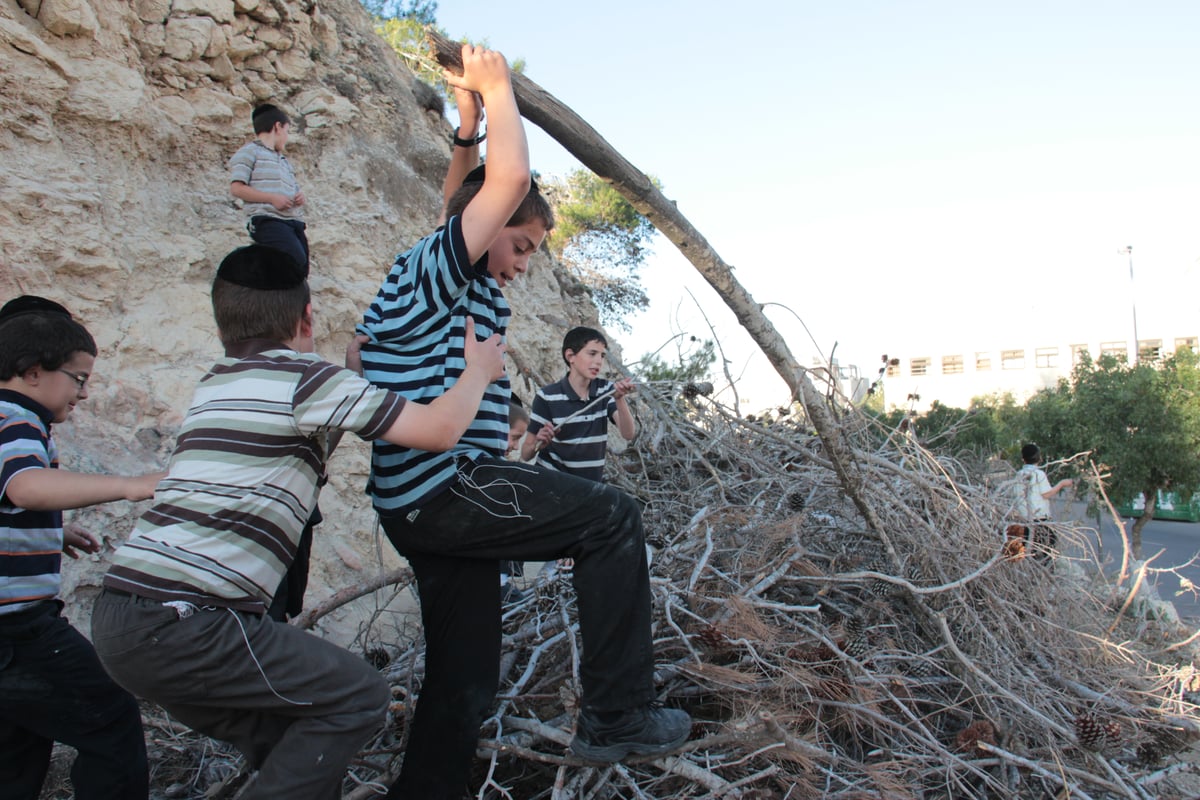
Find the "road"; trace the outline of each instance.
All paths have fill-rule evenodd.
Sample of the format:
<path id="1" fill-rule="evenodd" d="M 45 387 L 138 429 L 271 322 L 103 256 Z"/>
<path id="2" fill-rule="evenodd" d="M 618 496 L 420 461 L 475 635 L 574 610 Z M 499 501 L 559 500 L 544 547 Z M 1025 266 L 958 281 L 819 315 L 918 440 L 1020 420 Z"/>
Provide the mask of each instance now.
<path id="1" fill-rule="evenodd" d="M 1181 618 L 1200 623 L 1200 596 L 1186 588 L 1185 583 L 1190 581 L 1200 588 L 1200 523 L 1166 520 L 1151 520 L 1142 531 L 1142 557 L 1152 560 L 1149 568 L 1169 571 L 1148 574 L 1147 580 L 1154 582 L 1161 598 L 1175 602 Z M 1122 553 L 1121 535 L 1110 514 L 1104 514 L 1100 526 L 1102 560 L 1108 562 L 1106 569 L 1119 570 Z M 1067 508 L 1055 508 L 1059 520 L 1074 519 L 1091 528 L 1096 528 L 1096 516 L 1086 516 L 1084 504 L 1076 503 Z M 1132 527 L 1133 519 L 1121 518 L 1128 532 Z"/>

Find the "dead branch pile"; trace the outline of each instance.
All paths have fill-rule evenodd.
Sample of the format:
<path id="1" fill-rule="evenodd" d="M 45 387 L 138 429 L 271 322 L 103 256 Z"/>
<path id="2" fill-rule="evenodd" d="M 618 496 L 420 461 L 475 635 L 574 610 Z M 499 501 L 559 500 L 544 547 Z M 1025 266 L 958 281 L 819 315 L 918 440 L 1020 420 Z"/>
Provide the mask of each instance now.
<path id="1" fill-rule="evenodd" d="M 861 497 L 851 497 L 804 420 L 747 421 L 701 395 L 657 386 L 643 392 L 639 440 L 621 456 L 616 483 L 641 499 L 654 555 L 652 570 L 661 699 L 694 715 L 693 738 L 677 756 L 606 766 L 588 765 L 565 750 L 579 693 L 576 677 L 580 643 L 569 576 L 540 576 L 531 599 L 507 610 L 501 697 L 481 739 L 480 797 L 545 798 L 809 798 L 1170 797 L 1171 780 L 1186 769 L 1171 759 L 1200 735 L 1190 653 L 1171 645 L 1180 632 L 1148 620 L 1145 604 L 1133 604 L 1118 618 L 1129 590 L 1098 578 L 1087 531 L 1060 525 L 1059 556 L 1005 552 L 1005 508 L 983 475 L 958 462 L 933 457 L 910 438 L 874 432 L 857 413 L 838 419 Z M 398 752 L 409 698 L 420 689 L 420 637 L 401 646 L 387 670 L 398 695 L 396 741 L 379 742 L 380 757 Z M 867 525 L 859 508 L 873 508 L 879 529 Z"/>
<path id="2" fill-rule="evenodd" d="M 506 609 L 501 695 L 482 731 L 477 782 L 479 798 L 1043 798 L 1164 798 L 1193 796 L 1180 787 L 1193 768 L 1177 758 L 1200 737 L 1197 678 L 1184 631 L 1155 617 L 1155 605 L 1134 597 L 1130 585 L 1103 578 L 1088 530 L 1061 524 L 1056 556 L 1006 545 L 1006 505 L 981 468 L 932 455 L 903 433 L 875 431 L 858 412 L 832 416 L 849 461 L 835 470 L 822 443 L 800 414 L 765 421 L 744 418 L 688 387 L 650 386 L 640 391 L 639 438 L 612 462 L 614 483 L 641 499 L 653 555 L 657 681 L 663 702 L 689 710 L 695 721 L 692 738 L 677 755 L 601 766 L 582 761 L 566 749 L 579 696 L 577 674 L 580 640 L 569 574 L 549 571 L 529 581 L 529 599 Z M 394 686 L 393 724 L 355 763 L 346 797 L 372 798 L 397 775 L 409 713 L 423 677 L 421 633 L 412 619 L 403 628 L 365 627 L 357 646 L 378 663 Z M 160 765 L 156 785 L 173 784 L 162 796 L 215 798 L 235 795 L 229 750 L 197 744 L 188 752 L 169 722 L 147 717 L 153 749 L 179 757 L 178 775 Z M 404 589 L 407 571 L 387 576 Z M 203 768 L 223 779 L 204 785 Z"/>

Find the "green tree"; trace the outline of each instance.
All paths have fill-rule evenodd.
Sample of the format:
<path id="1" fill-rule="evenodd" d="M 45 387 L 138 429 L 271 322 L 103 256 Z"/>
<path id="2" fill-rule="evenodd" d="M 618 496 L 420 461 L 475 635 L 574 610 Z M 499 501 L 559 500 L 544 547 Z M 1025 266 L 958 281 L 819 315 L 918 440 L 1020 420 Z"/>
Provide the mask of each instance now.
<path id="1" fill-rule="evenodd" d="M 712 340 L 701 341 L 694 336 L 689 336 L 688 347 L 682 347 L 678 349 L 676 362 L 672 364 L 656 353 L 644 355 L 635 367 L 635 372 L 643 381 L 673 381 L 687 383 L 693 383 L 705 380 L 709 377 L 712 364 L 716 361 L 715 345 Z"/>
<path id="2" fill-rule="evenodd" d="M 639 270 L 650 251 L 649 242 L 654 232 L 654 226 L 610 185 L 588 170 L 576 169 L 562 179 L 551 177 L 543 180 L 543 190 L 555 208 L 556 226 L 547 243 L 549 248 L 589 288 L 603 323 L 629 330 L 627 316 L 648 307 L 649 299 L 640 281 Z"/>
<path id="3" fill-rule="evenodd" d="M 396 51 L 423 82 L 437 88 L 437 93 L 453 104 L 454 98 L 453 94 L 444 83 L 441 67 L 429 56 L 425 33 L 427 27 L 432 27 L 443 36 L 450 38 L 444 29 L 436 25 L 437 0 L 360 0 L 361 5 L 374 17 L 376 32 Z M 525 64 L 524 59 L 510 59 L 510 68 L 515 72 L 523 72 Z"/>
<path id="4" fill-rule="evenodd" d="M 984 460 L 997 454 L 1010 459 L 1019 452 L 1027 415 L 1024 409 L 1017 405 L 1012 395 L 1007 394 L 975 397 L 967 409 L 943 405 L 935 399 L 926 413 L 913 416 L 903 408 L 876 415 L 886 430 L 895 430 L 905 417 L 909 417 L 922 445 L 936 452 L 954 456 L 970 453 Z"/>
<path id="5" fill-rule="evenodd" d="M 1063 454 L 1090 450 L 1109 470 L 1109 493 L 1115 501 L 1125 502 L 1142 493 L 1146 508 L 1131 530 L 1133 553 L 1140 558 L 1142 528 L 1153 517 L 1158 490 L 1171 490 L 1187 497 L 1200 487 L 1200 370 L 1195 353 L 1185 349 L 1166 359 L 1133 364 L 1104 355 L 1097 363 L 1085 356 L 1072 373 L 1071 380 L 1038 394 L 1029 403 L 1031 432 L 1045 451 Z"/>
<path id="6" fill-rule="evenodd" d="M 360 0 L 365 9 L 374 17 L 376 31 L 392 49 L 401 55 L 421 80 L 436 87 L 443 87 L 442 71 L 427 55 L 425 40 L 425 27 L 436 26 L 437 0 Z"/>

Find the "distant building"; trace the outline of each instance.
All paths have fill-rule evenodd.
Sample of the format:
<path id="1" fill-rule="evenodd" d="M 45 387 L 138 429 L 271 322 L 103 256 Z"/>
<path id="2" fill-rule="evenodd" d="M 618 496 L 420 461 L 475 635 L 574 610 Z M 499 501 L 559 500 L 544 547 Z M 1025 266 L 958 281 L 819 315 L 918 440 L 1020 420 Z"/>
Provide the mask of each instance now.
<path id="1" fill-rule="evenodd" d="M 898 358 L 899 363 L 888 367 L 882 384 L 886 409 L 911 408 L 919 412 L 927 411 L 934 400 L 945 406 L 966 408 L 975 397 L 1009 393 L 1021 404 L 1038 391 L 1055 386 L 1060 378 L 1067 378 L 1085 351 L 1095 360 L 1107 353 L 1129 358 L 1132 354 L 1129 340 L 1085 341 L 1081 339 L 1062 343 L 1025 344 L 1015 341 L 1008 349 L 986 350 L 964 349 L 945 352 L 926 352 Z M 1200 337 L 1191 335 L 1166 338 L 1139 338 L 1138 345 L 1140 359 L 1166 357 L 1185 347 L 1199 353 Z"/>

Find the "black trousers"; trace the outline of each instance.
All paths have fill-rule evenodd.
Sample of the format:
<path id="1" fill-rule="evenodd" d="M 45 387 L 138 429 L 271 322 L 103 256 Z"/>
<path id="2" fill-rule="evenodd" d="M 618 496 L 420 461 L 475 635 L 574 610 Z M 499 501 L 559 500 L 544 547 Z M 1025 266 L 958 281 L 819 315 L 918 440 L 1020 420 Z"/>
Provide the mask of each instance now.
<path id="1" fill-rule="evenodd" d="M 601 712 L 641 706 L 654 698 L 649 579 L 640 511 L 634 499 L 611 487 L 539 466 L 489 458 L 460 464 L 460 480 L 408 518 L 383 518 L 383 529 L 400 554 L 408 560 L 417 580 L 426 645 L 426 673 L 418 698 L 400 778 L 387 797 L 411 800 L 461 799 L 464 795 L 482 721 L 492 706 L 498 686 L 501 633 L 498 564 L 499 560 L 546 561 L 568 556 L 576 561 L 572 577 L 577 596 L 583 645 L 580 669 L 584 706 Z"/>
<path id="2" fill-rule="evenodd" d="M 275 248 L 286 253 L 295 261 L 307 270 L 309 263 L 309 247 L 306 235 L 306 226 L 304 222 L 296 220 L 285 220 L 263 215 L 252 217 L 247 227 L 252 240 L 259 244 Z"/>
<path id="3" fill-rule="evenodd" d="M 54 742 L 60 742 L 78 750 L 70 774 L 76 800 L 146 800 L 148 793 L 148 764 L 139 708 L 134 697 L 116 684 L 104 670 L 91 643 L 60 616 L 61 602 L 45 601 L 29 609 L 0 616 L 0 797 L 4 800 L 37 800 L 46 775 Z"/>

